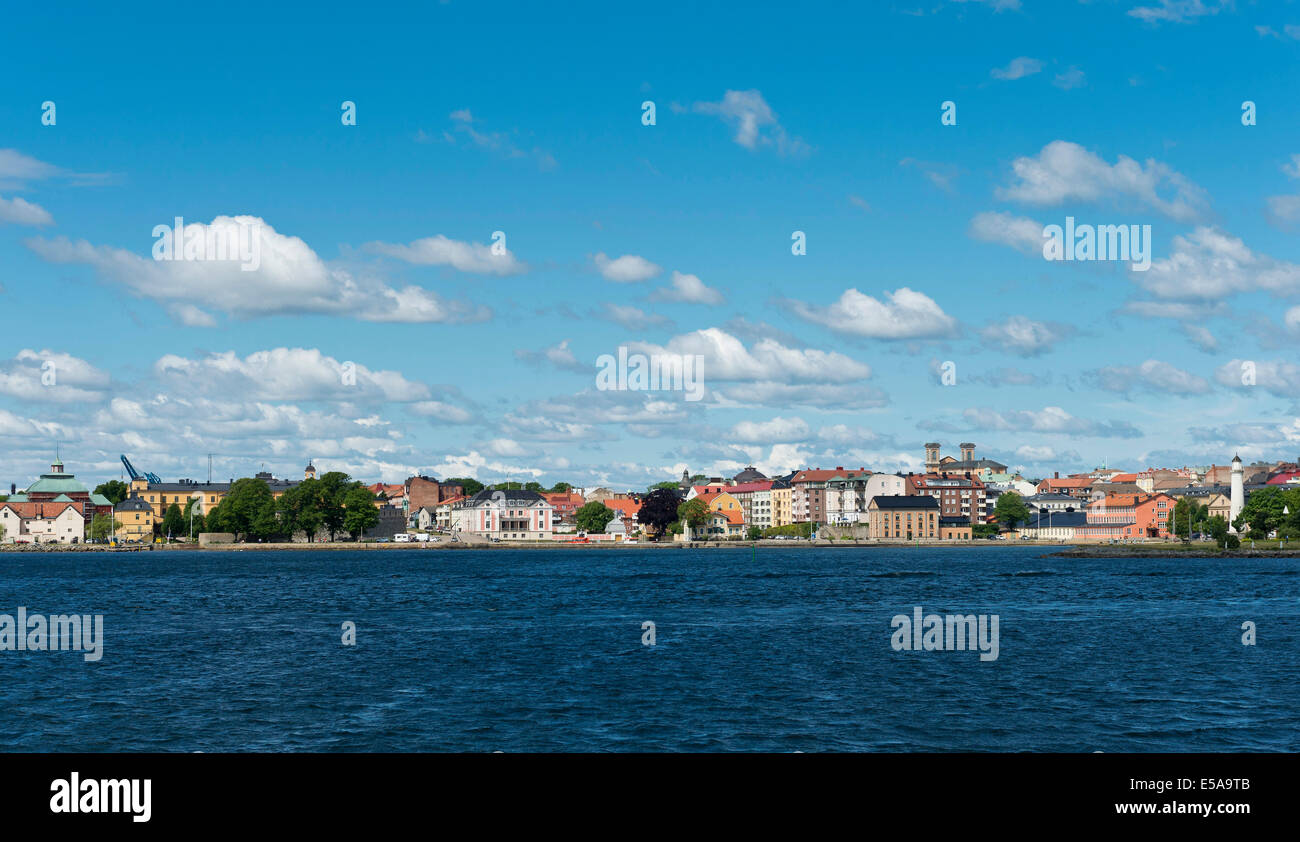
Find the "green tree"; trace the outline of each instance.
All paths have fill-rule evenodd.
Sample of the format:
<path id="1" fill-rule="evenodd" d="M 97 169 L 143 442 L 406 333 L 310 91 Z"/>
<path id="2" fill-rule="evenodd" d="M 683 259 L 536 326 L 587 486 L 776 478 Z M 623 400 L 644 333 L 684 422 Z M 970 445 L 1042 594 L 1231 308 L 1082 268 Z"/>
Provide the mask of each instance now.
<path id="1" fill-rule="evenodd" d="M 320 505 L 320 481 L 310 477 L 287 491 L 277 500 L 277 510 L 282 530 L 291 541 L 296 532 L 305 532 L 307 542 L 313 542 L 323 523 L 323 516 Z"/>
<path id="2" fill-rule="evenodd" d="M 372 528 L 378 524 L 379 515 L 374 503 L 374 496 L 363 486 L 356 484 L 345 493 L 343 505 L 345 511 L 344 522 L 344 527 L 351 535 L 354 540 L 359 539 L 366 529 Z"/>
<path id="3" fill-rule="evenodd" d="M 706 525 L 710 519 L 711 513 L 707 504 L 701 498 L 697 497 L 680 503 L 677 509 L 677 519 L 684 522 L 693 529 Z"/>
<path id="4" fill-rule="evenodd" d="M 222 508 L 222 504 L 218 504 L 210 509 L 204 517 L 203 531 L 214 533 L 227 532 L 232 531 L 226 526 L 225 514 Z"/>
<path id="5" fill-rule="evenodd" d="M 112 480 L 100 484 L 96 486 L 93 493 L 102 495 L 106 498 L 115 506 L 127 498 L 129 491 L 129 487 L 127 483 L 119 480 Z"/>
<path id="6" fill-rule="evenodd" d="M 564 482 L 557 482 L 551 488 L 548 493 L 554 493 L 558 494 L 563 493 L 568 493 L 572 491 L 573 487 L 570 483 Z"/>
<path id="7" fill-rule="evenodd" d="M 762 536 L 763 532 L 761 528 L 756 525 L 751 525 L 747 530 L 747 539 L 753 541 L 759 540 Z"/>
<path id="8" fill-rule="evenodd" d="M 1261 538 L 1274 530 L 1281 530 L 1283 526 L 1291 527 L 1299 523 L 1292 518 L 1300 507 L 1300 489 L 1285 489 L 1273 486 L 1256 490 L 1247 497 L 1241 513 L 1232 523 L 1241 532 L 1248 524 L 1250 537 Z M 1284 514 L 1284 510 L 1289 510 L 1289 514 Z"/>
<path id="9" fill-rule="evenodd" d="M 165 511 L 162 524 L 162 534 L 170 538 L 178 538 L 187 534 L 187 525 L 178 504 L 172 503 Z"/>
<path id="10" fill-rule="evenodd" d="M 678 482 L 672 481 L 664 481 L 648 486 L 647 493 L 662 489 L 675 491 L 679 486 Z"/>
<path id="11" fill-rule="evenodd" d="M 480 482 L 475 479 L 466 477 L 459 478 L 450 478 L 444 481 L 443 484 L 450 485 L 458 485 L 462 487 L 463 493 L 467 496 L 472 496 L 483 490 L 485 486 Z"/>
<path id="12" fill-rule="evenodd" d="M 1220 548 L 1224 548 L 1229 534 L 1229 525 L 1226 519 L 1220 515 L 1216 515 L 1208 519 L 1206 527 L 1208 532 Z"/>
<path id="13" fill-rule="evenodd" d="M 358 483 L 350 484 L 350 476 L 341 472 L 328 472 L 319 478 L 316 506 L 320 516 L 322 526 L 328 533 L 333 542 L 338 532 L 345 530 L 345 511 L 344 498 L 352 487 L 360 487 Z"/>
<path id="14" fill-rule="evenodd" d="M 264 481 L 256 478 L 242 478 L 235 481 L 220 505 L 221 519 L 226 531 L 235 533 L 237 539 L 241 534 L 246 538 L 267 538 L 274 527 L 274 502 L 272 493 Z"/>
<path id="15" fill-rule="evenodd" d="M 1028 508 L 1020 494 L 1013 491 L 1006 491 L 998 497 L 994 509 L 994 515 L 999 523 L 1009 530 L 1015 529 L 1017 525 L 1028 521 L 1030 516 Z"/>
<path id="16" fill-rule="evenodd" d="M 615 517 L 615 512 L 598 501 L 592 501 L 584 505 L 575 512 L 575 521 L 578 529 L 590 533 L 603 533 L 606 527 Z"/>

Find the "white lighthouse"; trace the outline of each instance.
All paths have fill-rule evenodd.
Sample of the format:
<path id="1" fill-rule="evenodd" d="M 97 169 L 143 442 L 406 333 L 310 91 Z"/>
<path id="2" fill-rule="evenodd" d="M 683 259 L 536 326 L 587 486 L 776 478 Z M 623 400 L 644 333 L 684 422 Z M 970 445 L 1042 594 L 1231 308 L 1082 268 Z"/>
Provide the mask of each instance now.
<path id="1" fill-rule="evenodd" d="M 1231 464 L 1231 480 L 1230 503 L 1229 528 L 1232 533 L 1238 532 L 1232 523 L 1242 511 L 1244 507 L 1244 490 L 1242 460 L 1235 454 Z"/>

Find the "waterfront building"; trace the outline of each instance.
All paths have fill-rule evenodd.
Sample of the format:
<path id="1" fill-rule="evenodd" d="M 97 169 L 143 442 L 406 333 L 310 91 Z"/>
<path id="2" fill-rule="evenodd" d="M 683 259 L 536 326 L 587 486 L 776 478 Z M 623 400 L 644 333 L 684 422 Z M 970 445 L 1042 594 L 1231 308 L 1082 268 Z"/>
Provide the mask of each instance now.
<path id="1" fill-rule="evenodd" d="M 909 540 L 926 538 L 934 539 L 939 537 L 940 504 L 938 500 L 928 495 L 876 495 L 868 505 L 868 536 L 874 539 L 894 539 Z"/>
<path id="2" fill-rule="evenodd" d="M 942 517 L 963 517 L 972 524 L 987 522 L 986 490 L 982 481 L 968 474 L 943 473 L 922 475 L 910 474 L 906 477 L 906 494 L 911 495 L 928 495 L 940 503 Z"/>
<path id="3" fill-rule="evenodd" d="M 1069 542 L 1076 539 L 1077 529 L 1087 526 L 1087 513 L 1082 511 L 1064 511 L 1045 509 L 1033 512 L 1029 521 L 1014 531 L 1020 537 L 1031 539 Z"/>
<path id="4" fill-rule="evenodd" d="M 453 498 L 464 496 L 464 489 L 458 484 L 448 484 L 431 477 L 421 475 L 407 478 L 403 485 L 404 510 L 409 513 L 427 507 L 435 511 L 440 504 Z"/>
<path id="5" fill-rule="evenodd" d="M 772 527 L 772 480 L 743 482 L 729 487 L 725 490 L 741 504 L 744 523 L 764 529 Z"/>
<path id="6" fill-rule="evenodd" d="M 63 496 L 56 500 L 33 502 L 0 502 L 0 524 L 3 528 L 3 543 L 9 544 L 30 543 L 65 543 L 74 544 L 84 542 L 87 524 L 83 511 L 83 505 Z"/>
<path id="7" fill-rule="evenodd" d="M 1086 507 L 1086 524 L 1075 528 L 1075 537 L 1081 540 L 1125 540 L 1166 538 L 1170 536 L 1168 521 L 1176 502 L 1173 496 L 1160 492 L 1153 494 L 1129 494 L 1111 495 L 1089 503 Z"/>
<path id="8" fill-rule="evenodd" d="M 520 489 L 485 489 L 477 494 L 462 499 L 451 507 L 451 530 L 504 540 L 549 540 L 553 535 L 553 507 L 540 493 Z"/>
<path id="9" fill-rule="evenodd" d="M 150 544 L 153 540 L 154 524 L 157 520 L 153 506 L 139 497 L 129 497 L 119 503 L 115 509 L 114 517 L 118 525 L 113 536 L 120 541 L 138 541 Z"/>
<path id="10" fill-rule="evenodd" d="M 778 478 L 772 481 L 771 495 L 771 526 L 776 527 L 785 526 L 793 524 L 792 503 L 793 489 L 789 481 L 783 478 Z"/>
<path id="11" fill-rule="evenodd" d="M 973 540 L 973 530 L 971 522 L 967 519 L 960 517 L 941 517 L 939 519 L 939 540 L 961 540 L 968 541 Z"/>

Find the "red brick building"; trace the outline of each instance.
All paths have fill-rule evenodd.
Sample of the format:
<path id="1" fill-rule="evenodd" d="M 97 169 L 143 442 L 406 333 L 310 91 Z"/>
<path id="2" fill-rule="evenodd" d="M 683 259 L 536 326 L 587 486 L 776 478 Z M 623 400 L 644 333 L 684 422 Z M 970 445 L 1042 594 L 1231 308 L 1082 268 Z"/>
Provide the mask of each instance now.
<path id="1" fill-rule="evenodd" d="M 405 481 L 404 490 L 408 503 L 408 512 L 417 512 L 422 508 L 435 509 L 437 505 L 454 497 L 463 495 L 463 488 L 459 485 L 442 483 L 432 477 L 418 476 L 409 478 Z"/>

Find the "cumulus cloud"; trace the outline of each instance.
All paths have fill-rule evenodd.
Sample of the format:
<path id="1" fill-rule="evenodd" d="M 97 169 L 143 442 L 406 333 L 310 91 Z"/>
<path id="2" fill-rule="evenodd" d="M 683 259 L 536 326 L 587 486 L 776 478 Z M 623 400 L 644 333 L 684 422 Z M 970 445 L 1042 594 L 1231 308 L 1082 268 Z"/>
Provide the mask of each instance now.
<path id="1" fill-rule="evenodd" d="M 0 394 L 17 398 L 24 401 L 62 403 L 88 403 L 101 401 L 112 385 L 108 374 L 85 360 L 68 354 L 47 349 L 39 351 L 23 348 L 12 359 L 0 362 Z"/>
<path id="2" fill-rule="evenodd" d="M 645 281 L 660 274 L 662 270 L 661 267 L 642 257 L 629 254 L 611 260 L 603 252 L 595 255 L 592 259 L 600 273 L 605 279 L 618 283 L 632 283 Z"/>
<path id="3" fill-rule="evenodd" d="M 162 357 L 154 364 L 154 373 L 162 384 L 187 393 L 216 396 L 237 394 L 240 398 L 278 401 L 365 401 L 413 402 L 429 399 L 430 393 L 428 386 L 408 380 L 397 371 L 373 370 L 350 361 L 340 361 L 315 349 L 281 347 L 255 352 L 241 358 L 233 351 L 213 353 L 201 358 L 188 358 L 171 354 Z"/>
<path id="4" fill-rule="evenodd" d="M 721 293 L 715 289 L 707 286 L 698 276 L 674 271 L 672 275 L 670 286 L 658 290 L 651 296 L 655 300 L 661 300 L 708 305 L 714 305 L 721 304 L 724 299 Z"/>
<path id="5" fill-rule="evenodd" d="M 1044 240 L 1043 231 L 1045 225 L 1030 218 L 1017 216 L 1004 212 L 982 212 L 972 218 L 969 228 L 970 236 L 978 240 L 1006 245 L 1026 254 L 1041 256 Z"/>
<path id="6" fill-rule="evenodd" d="M 1068 201 L 1096 202 L 1107 199 L 1130 199 L 1179 221 L 1192 221 L 1204 215 L 1206 204 L 1203 190 L 1167 165 L 1149 158 L 1144 164 L 1121 154 L 1113 165 L 1076 143 L 1057 140 L 1046 145 L 1037 156 L 1017 158 L 1011 165 L 1015 179 L 1011 185 L 996 190 L 1000 198 L 1037 205 L 1058 205 Z"/>
<path id="7" fill-rule="evenodd" d="M 838 333 L 889 340 L 939 338 L 955 335 L 958 327 L 957 321 L 945 313 L 934 300 L 922 293 L 903 287 L 893 292 L 887 292 L 879 299 L 863 294 L 855 288 L 847 289 L 835 303 L 826 307 L 817 307 L 796 301 L 790 303 L 794 313 L 805 320 L 822 325 Z"/>
<path id="8" fill-rule="evenodd" d="M 664 346 L 636 343 L 629 347 L 644 353 L 702 356 L 702 376 L 705 381 L 735 381 L 780 383 L 803 382 L 832 382 L 864 379 L 870 376 L 871 367 L 839 353 L 808 348 L 802 349 L 788 347 L 771 338 L 760 339 L 748 347 L 738 338 L 718 328 L 708 328 L 675 337 Z"/>
<path id="9" fill-rule="evenodd" d="M 1036 321 L 1023 316 L 1012 316 L 1003 322 L 990 324 L 979 331 L 985 345 L 1013 354 L 1026 357 L 1036 356 L 1049 351 L 1056 344 L 1074 333 L 1074 328 L 1066 324 Z"/>
<path id="10" fill-rule="evenodd" d="M 249 231 L 258 239 L 259 260 L 255 270 L 245 272 L 239 259 L 153 260 L 123 249 L 93 245 L 83 240 L 30 238 L 25 244 L 48 262 L 85 264 L 139 296 L 161 303 L 185 324 L 196 326 L 212 323 L 209 310 L 217 310 L 239 318 L 313 313 L 348 316 L 375 322 L 457 322 L 481 320 L 490 316 L 488 309 L 445 299 L 416 285 L 394 289 L 377 280 L 356 277 L 346 270 L 322 260 L 301 238 L 281 234 L 260 218 L 249 216 L 218 216 L 211 224 L 186 223 L 185 236 L 206 237 L 209 228 L 234 242 Z"/>
<path id="11" fill-rule="evenodd" d="M 796 417 L 785 418 L 777 417 L 762 421 L 743 421 L 733 426 L 728 435 L 731 440 L 746 443 L 795 442 L 807 439 L 811 429 L 803 419 Z"/>
<path id="12" fill-rule="evenodd" d="M 1242 240 L 1216 228 L 1197 227 L 1190 235 L 1179 235 L 1174 238 L 1170 255 L 1165 259 L 1154 260 L 1147 272 L 1134 272 L 1133 276 L 1139 285 L 1158 298 L 1171 299 L 1215 299 L 1242 292 L 1265 291 L 1280 295 L 1292 295 L 1300 292 L 1300 265 L 1277 260 L 1249 249 Z"/>
<path id="13" fill-rule="evenodd" d="M 1257 388 L 1279 397 L 1290 398 L 1300 398 L 1300 365 L 1286 360 L 1252 360 L 1234 359 L 1215 370 L 1215 380 L 1222 385 L 1235 389 L 1252 390 Z"/>

